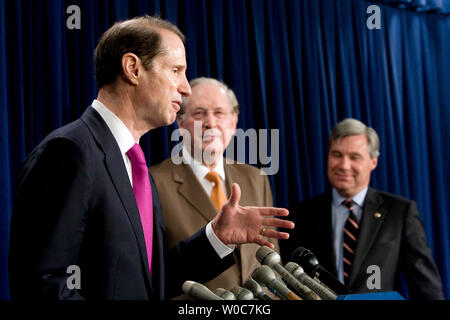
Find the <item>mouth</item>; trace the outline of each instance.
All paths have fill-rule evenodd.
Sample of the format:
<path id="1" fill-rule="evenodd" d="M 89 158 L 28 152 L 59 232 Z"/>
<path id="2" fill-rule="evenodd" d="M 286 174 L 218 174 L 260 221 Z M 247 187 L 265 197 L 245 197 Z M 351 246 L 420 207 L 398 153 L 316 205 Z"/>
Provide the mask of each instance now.
<path id="1" fill-rule="evenodd" d="M 205 142 L 211 142 L 215 140 L 216 139 L 221 138 L 221 133 L 216 130 L 213 130 L 209 129 L 204 132 L 202 136 L 202 141 Z"/>
<path id="2" fill-rule="evenodd" d="M 178 112 L 179 111 L 181 107 L 181 103 L 183 102 L 179 101 L 172 101 L 172 107 L 174 108 L 175 112 Z"/>
<path id="3" fill-rule="evenodd" d="M 336 175 L 335 173 L 335 177 L 339 180 L 344 180 L 346 181 L 351 179 L 352 177 L 351 175 L 341 174 L 337 173 Z"/>
<path id="4" fill-rule="evenodd" d="M 215 135 L 203 135 L 202 140 L 204 142 L 209 142 L 213 141 L 216 137 Z"/>

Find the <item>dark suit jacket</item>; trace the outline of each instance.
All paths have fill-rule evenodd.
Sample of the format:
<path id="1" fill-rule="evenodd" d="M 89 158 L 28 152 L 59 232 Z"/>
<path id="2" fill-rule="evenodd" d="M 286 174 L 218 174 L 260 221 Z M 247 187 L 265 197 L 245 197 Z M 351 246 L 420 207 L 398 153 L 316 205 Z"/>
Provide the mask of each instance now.
<path id="1" fill-rule="evenodd" d="M 180 243 L 170 250 L 166 250 L 164 236 L 165 232 L 156 187 L 151 178 L 154 208 L 153 273 L 150 277 L 141 222 L 135 198 L 118 145 L 106 124 L 96 111 L 89 107 L 80 119 L 51 133 L 28 157 L 24 163 L 16 195 L 11 224 L 9 265 L 11 298 L 34 298 L 69 299 L 97 298 L 102 299 L 161 299 L 181 292 L 181 286 L 184 280 L 207 281 L 233 264 L 233 257 L 220 259 L 208 241 L 203 229 L 186 241 Z M 67 267 L 71 265 L 78 265 L 81 271 L 81 290 L 67 289 Z"/>
<path id="2" fill-rule="evenodd" d="M 166 228 L 167 239 L 169 248 L 180 241 L 184 240 L 193 235 L 198 229 L 203 227 L 216 216 L 217 212 L 202 186 L 188 164 L 175 165 L 170 158 L 157 165 L 150 168 L 151 173 L 155 180 L 158 189 L 161 193 L 160 199 Z M 226 164 L 224 159 L 224 166 L 227 194 L 231 194 L 231 187 L 233 183 L 239 183 L 241 190 L 240 206 L 273 206 L 272 194 L 267 176 L 260 175 L 259 169 L 245 164 Z M 220 287 L 229 290 L 238 285 L 240 286 L 251 277 L 252 272 L 261 265 L 254 256 L 260 246 L 256 244 L 244 244 L 237 247 L 234 253 L 237 263 L 223 273 L 204 284 L 212 290 Z M 276 251 L 279 251 L 278 240 L 269 240 L 274 243 Z"/>
<path id="3" fill-rule="evenodd" d="M 356 250 L 349 285 L 350 289 L 356 293 L 378 291 L 367 289 L 367 279 L 373 273 L 367 273 L 367 268 L 371 265 L 380 266 L 381 276 L 381 291 L 398 291 L 399 279 L 399 273 L 403 271 L 411 299 L 444 299 L 442 285 L 438 271 L 433 261 L 416 205 L 413 201 L 384 192 L 369 188 L 365 199 Z M 316 256 L 320 264 L 336 276 L 335 255 L 333 247 L 331 209 L 332 196 L 329 192 L 300 203 L 291 210 L 290 217 L 297 223 L 288 241 L 280 243 L 282 254 L 286 262 L 294 249 L 300 246 L 310 249 Z M 375 213 L 381 213 L 380 218 L 376 217 Z"/>

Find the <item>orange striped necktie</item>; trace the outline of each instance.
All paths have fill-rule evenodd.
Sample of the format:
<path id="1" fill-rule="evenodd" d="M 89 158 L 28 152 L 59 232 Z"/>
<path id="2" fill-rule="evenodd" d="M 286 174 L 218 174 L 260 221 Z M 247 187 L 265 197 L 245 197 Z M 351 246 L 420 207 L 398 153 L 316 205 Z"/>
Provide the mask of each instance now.
<path id="1" fill-rule="evenodd" d="M 226 203 L 227 199 L 223 190 L 219 175 L 217 172 L 211 171 L 206 175 L 206 177 L 210 182 L 214 183 L 211 194 L 210 198 L 218 213 L 221 210 L 222 206 Z"/>
<path id="2" fill-rule="evenodd" d="M 344 281 L 346 285 L 348 285 L 351 273 L 352 266 L 356 249 L 357 240 L 359 231 L 359 226 L 354 212 L 354 208 L 355 202 L 351 200 L 345 200 L 342 204 L 348 208 L 349 212 L 349 216 L 344 227 L 343 254 L 344 277 Z"/>

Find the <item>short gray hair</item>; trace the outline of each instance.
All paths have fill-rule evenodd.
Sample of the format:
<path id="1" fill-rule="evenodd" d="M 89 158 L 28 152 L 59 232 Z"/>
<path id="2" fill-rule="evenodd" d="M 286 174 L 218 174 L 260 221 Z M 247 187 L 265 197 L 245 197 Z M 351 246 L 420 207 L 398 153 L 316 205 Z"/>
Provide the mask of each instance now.
<path id="1" fill-rule="evenodd" d="M 225 91 L 229 101 L 230 109 L 232 114 L 239 115 L 239 106 L 237 98 L 232 89 L 231 89 L 223 82 L 213 78 L 200 77 L 194 79 L 189 82 L 190 86 L 192 89 L 196 86 L 202 83 L 209 83 L 215 85 L 220 88 L 221 88 Z M 190 98 L 188 97 L 182 97 L 182 103 L 180 109 L 177 114 L 178 118 L 184 115 L 187 103 Z"/>
<path id="2" fill-rule="evenodd" d="M 348 118 L 341 121 L 334 126 L 330 134 L 329 139 L 329 146 L 331 146 L 332 142 L 336 142 L 344 137 L 364 134 L 367 138 L 369 150 L 369 154 L 372 159 L 376 158 L 380 155 L 379 148 L 379 139 L 378 135 L 374 129 L 365 125 L 365 124 L 358 120 L 352 118 Z"/>

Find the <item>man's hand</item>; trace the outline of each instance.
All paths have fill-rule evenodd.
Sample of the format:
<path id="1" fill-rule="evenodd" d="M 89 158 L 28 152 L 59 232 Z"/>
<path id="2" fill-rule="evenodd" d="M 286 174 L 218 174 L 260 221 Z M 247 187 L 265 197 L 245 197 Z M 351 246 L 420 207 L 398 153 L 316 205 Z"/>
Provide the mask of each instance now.
<path id="1" fill-rule="evenodd" d="M 289 213 L 287 209 L 270 207 L 243 207 L 238 204 L 241 194 L 241 190 L 238 184 L 234 183 L 232 187 L 232 192 L 228 202 L 224 204 L 221 211 L 217 215 L 211 222 L 212 229 L 218 238 L 226 245 L 233 244 L 256 243 L 262 246 L 274 247 L 273 243 L 266 240 L 262 236 L 270 238 L 284 239 L 288 239 L 289 235 L 288 233 L 277 231 L 269 227 L 293 229 L 295 224 L 290 221 L 274 218 L 274 216 L 287 216 Z"/>

